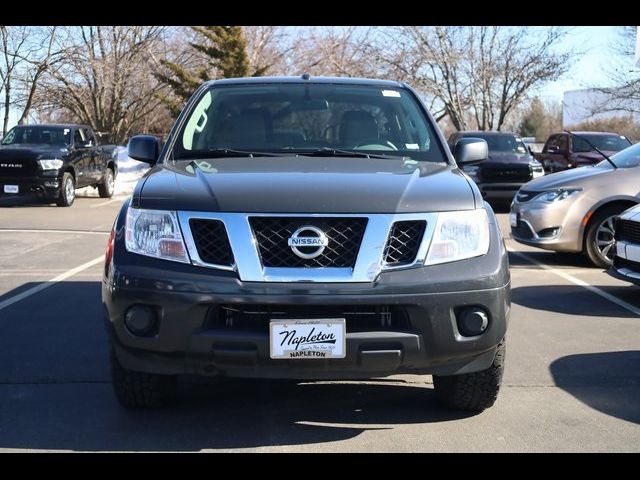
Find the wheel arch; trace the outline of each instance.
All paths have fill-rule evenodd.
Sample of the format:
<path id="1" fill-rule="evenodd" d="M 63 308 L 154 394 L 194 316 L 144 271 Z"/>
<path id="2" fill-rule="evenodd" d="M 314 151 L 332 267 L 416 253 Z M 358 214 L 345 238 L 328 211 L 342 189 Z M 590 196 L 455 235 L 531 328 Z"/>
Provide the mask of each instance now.
<path id="1" fill-rule="evenodd" d="M 601 211 L 612 206 L 620 206 L 628 208 L 632 207 L 640 203 L 640 199 L 632 196 L 617 196 L 613 197 L 609 197 L 600 201 L 590 208 L 581 221 L 581 226 L 580 230 L 582 249 L 585 249 L 586 236 L 587 228 L 591 225 L 593 217 L 597 215 Z"/>

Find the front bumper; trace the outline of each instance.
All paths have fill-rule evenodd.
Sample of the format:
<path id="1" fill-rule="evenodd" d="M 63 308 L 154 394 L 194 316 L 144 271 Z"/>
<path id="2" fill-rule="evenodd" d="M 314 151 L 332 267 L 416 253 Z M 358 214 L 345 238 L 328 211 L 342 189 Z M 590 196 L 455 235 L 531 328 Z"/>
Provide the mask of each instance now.
<path id="1" fill-rule="evenodd" d="M 0 199 L 5 200 L 10 200 L 14 199 L 18 200 L 31 199 L 45 199 L 50 200 L 55 199 L 59 195 L 61 182 L 61 177 L 55 176 L 50 176 L 41 175 L 30 177 L 0 177 Z M 4 193 L 4 185 L 18 186 L 18 193 Z"/>
<path id="2" fill-rule="evenodd" d="M 607 272 L 615 278 L 635 284 L 640 286 L 640 245 L 618 241 L 616 245 L 616 255 L 613 264 Z"/>
<path id="3" fill-rule="evenodd" d="M 312 379 L 366 378 L 406 372 L 448 375 L 482 370 L 489 367 L 493 361 L 496 346 L 505 335 L 510 308 L 510 283 L 507 254 L 496 224 L 491 224 L 491 244 L 488 255 L 466 260 L 421 268 L 384 272 L 373 283 L 291 283 L 241 282 L 235 273 L 159 260 L 128 253 L 124 247 L 122 226 L 118 225 L 112 263 L 101 287 L 106 323 L 117 358 L 127 369 L 164 374 L 187 374 Z M 406 313 L 407 323 L 397 328 L 371 328 L 352 331 L 347 324 L 346 358 L 326 360 L 271 360 L 269 353 L 268 322 L 247 330 L 210 321 L 211 312 L 228 305 L 246 307 L 258 305 L 307 307 L 311 317 L 318 308 L 337 306 L 382 306 L 400 309 Z M 134 336 L 124 325 L 125 312 L 133 305 L 149 305 L 157 312 L 160 327 L 152 337 Z M 457 328 L 456 316 L 460 309 L 468 306 L 481 307 L 488 313 L 489 325 L 482 335 L 471 337 L 463 337 Z"/>
<path id="4" fill-rule="evenodd" d="M 581 252 L 583 248 L 583 241 L 584 229 L 583 220 L 589 210 L 590 205 L 586 198 L 570 198 L 554 203 L 547 203 L 532 201 L 522 203 L 515 201 L 511 207 L 511 214 L 517 216 L 517 226 L 511 225 L 511 233 L 514 240 L 527 245 L 549 250 L 565 252 Z"/>

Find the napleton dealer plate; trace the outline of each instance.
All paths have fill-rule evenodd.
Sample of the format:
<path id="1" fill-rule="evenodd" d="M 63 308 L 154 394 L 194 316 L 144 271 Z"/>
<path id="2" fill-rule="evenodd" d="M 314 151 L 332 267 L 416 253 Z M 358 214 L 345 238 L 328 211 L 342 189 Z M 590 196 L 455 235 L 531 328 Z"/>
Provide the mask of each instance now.
<path id="1" fill-rule="evenodd" d="M 345 358 L 346 328 L 345 319 L 326 319 L 302 320 L 292 319 L 290 320 L 271 320 L 270 325 L 270 355 L 272 359 L 312 359 Z"/>

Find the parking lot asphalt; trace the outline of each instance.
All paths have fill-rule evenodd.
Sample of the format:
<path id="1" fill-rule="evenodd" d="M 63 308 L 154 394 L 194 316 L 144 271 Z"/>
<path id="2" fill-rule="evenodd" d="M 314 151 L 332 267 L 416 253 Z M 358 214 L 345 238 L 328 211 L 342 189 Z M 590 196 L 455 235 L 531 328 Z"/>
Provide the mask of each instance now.
<path id="1" fill-rule="evenodd" d="M 502 391 L 494 407 L 476 416 L 448 411 L 436 402 L 430 377 L 405 375 L 363 382 L 276 383 L 256 380 L 183 380 L 177 405 L 162 410 L 130 412 L 119 407 L 112 392 L 108 370 L 107 341 L 102 321 L 100 294 L 102 259 L 109 230 L 123 199 L 78 198 L 71 209 L 37 205 L 0 207 L 0 451 L 203 451 L 400 452 L 481 451 L 640 451 L 640 289 L 612 278 L 577 255 L 559 254 L 521 245 L 510 239 L 507 213 L 497 213 L 510 253 L 512 277 L 512 309 L 507 341 L 506 371 Z"/>

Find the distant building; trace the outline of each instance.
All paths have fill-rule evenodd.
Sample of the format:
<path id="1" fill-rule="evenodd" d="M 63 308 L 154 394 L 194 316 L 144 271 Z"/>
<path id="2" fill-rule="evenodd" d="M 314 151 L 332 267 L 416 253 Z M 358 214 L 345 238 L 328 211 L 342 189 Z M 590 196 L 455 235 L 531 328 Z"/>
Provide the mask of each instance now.
<path id="1" fill-rule="evenodd" d="M 597 120 L 623 116 L 630 116 L 629 112 L 622 109 L 596 113 L 605 105 L 609 107 L 615 106 L 622 107 L 619 99 L 614 100 L 608 94 L 597 89 L 583 89 L 577 90 L 565 91 L 563 99 L 563 105 L 562 126 L 564 128 L 578 124 L 588 120 Z M 640 112 L 640 102 L 635 102 L 634 108 Z M 640 114 L 633 114 L 634 119 L 640 122 Z"/>

